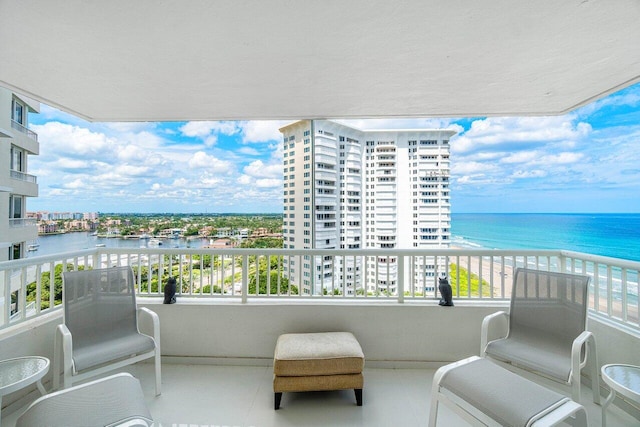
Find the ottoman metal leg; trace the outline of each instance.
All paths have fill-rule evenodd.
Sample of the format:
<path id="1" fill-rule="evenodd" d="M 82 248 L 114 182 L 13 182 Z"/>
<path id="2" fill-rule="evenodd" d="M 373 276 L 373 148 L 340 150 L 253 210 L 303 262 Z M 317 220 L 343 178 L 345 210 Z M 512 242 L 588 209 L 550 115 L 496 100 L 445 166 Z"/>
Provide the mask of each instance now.
<path id="1" fill-rule="evenodd" d="M 282 397 L 282 392 L 278 392 L 274 393 L 274 406 L 275 410 L 277 410 L 279 409 Z"/>

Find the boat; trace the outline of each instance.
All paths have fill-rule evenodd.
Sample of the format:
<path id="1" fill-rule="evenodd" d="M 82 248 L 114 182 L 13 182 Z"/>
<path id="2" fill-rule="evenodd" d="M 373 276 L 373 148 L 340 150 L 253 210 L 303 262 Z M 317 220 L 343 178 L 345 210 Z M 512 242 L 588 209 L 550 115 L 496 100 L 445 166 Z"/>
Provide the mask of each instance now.
<path id="1" fill-rule="evenodd" d="M 100 244 L 96 244 L 95 247 L 104 247 L 107 245 L 103 243 L 98 243 Z"/>
<path id="2" fill-rule="evenodd" d="M 33 244 L 29 244 L 27 248 L 28 251 L 37 251 L 39 248 L 39 244 L 35 243 Z"/>
<path id="3" fill-rule="evenodd" d="M 162 241 L 158 239 L 152 238 L 154 239 L 149 239 L 148 243 L 148 247 L 157 247 L 161 245 L 162 245 Z"/>
<path id="4" fill-rule="evenodd" d="M 144 233 L 140 235 L 139 239 L 143 240 L 144 239 L 148 239 L 152 236 L 148 235 L 150 234 Z"/>

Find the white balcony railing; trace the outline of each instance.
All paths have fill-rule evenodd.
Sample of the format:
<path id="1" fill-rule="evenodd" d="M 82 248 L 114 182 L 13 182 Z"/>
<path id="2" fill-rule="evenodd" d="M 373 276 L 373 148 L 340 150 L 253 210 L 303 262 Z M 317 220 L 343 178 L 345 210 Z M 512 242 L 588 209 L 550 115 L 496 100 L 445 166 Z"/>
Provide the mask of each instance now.
<path id="1" fill-rule="evenodd" d="M 12 119 L 11 124 L 12 128 L 19 131 L 20 132 L 25 134 L 32 139 L 36 141 L 38 141 L 38 136 L 37 134 L 21 124 L 13 120 Z"/>
<path id="2" fill-rule="evenodd" d="M 14 179 L 32 183 L 37 183 L 37 177 L 26 173 L 14 170 L 10 170 L 10 177 Z"/>
<path id="3" fill-rule="evenodd" d="M 10 218 L 9 221 L 9 225 L 11 228 L 15 228 L 32 226 L 36 226 L 37 222 L 37 219 L 33 218 Z"/>
<path id="4" fill-rule="evenodd" d="M 178 282 L 178 295 L 187 298 L 211 298 L 235 300 L 245 303 L 254 299 L 284 298 L 302 300 L 327 300 L 394 301 L 400 303 L 407 301 L 431 301 L 437 299 L 438 277 L 447 275 L 453 287 L 454 299 L 479 300 L 509 300 L 513 268 L 525 266 L 545 270 L 587 274 L 591 276 L 590 308 L 592 313 L 640 332 L 640 309 L 638 303 L 640 262 L 558 250 L 468 250 L 464 249 L 384 250 L 365 249 L 347 250 L 228 249 L 145 249 L 96 248 L 87 250 L 56 255 L 0 262 L 0 281 L 3 327 L 59 308 L 61 303 L 61 271 L 88 268 L 103 268 L 119 265 L 130 265 L 134 270 L 137 280 L 137 292 L 142 297 L 161 297 L 167 277 L 174 276 Z M 304 282 L 303 269 L 298 267 L 293 274 L 284 270 L 285 258 L 299 266 L 309 264 L 310 270 L 332 278 L 312 285 L 313 293 L 309 294 L 300 291 Z M 361 265 L 363 270 L 356 282 L 337 279 L 334 271 L 326 269 L 321 260 L 331 256 L 336 265 Z M 381 281 L 398 283 L 393 293 L 376 286 Z M 376 260 L 393 260 L 398 269 L 380 268 Z M 18 315 L 12 315 L 10 309 L 12 299 L 17 302 Z M 54 280 L 50 280 L 50 271 L 54 272 Z M 417 273 L 422 280 L 413 280 Z"/>

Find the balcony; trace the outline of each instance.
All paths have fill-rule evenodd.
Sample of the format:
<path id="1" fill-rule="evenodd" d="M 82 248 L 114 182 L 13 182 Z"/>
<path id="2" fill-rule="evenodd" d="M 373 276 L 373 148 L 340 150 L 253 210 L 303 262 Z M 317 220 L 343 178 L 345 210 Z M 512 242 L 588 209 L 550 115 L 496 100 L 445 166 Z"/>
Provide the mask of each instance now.
<path id="1" fill-rule="evenodd" d="M 29 197 L 38 197 L 38 192 L 37 177 L 26 173 L 14 170 L 10 170 L 10 177 L 13 181 L 12 184 L 13 189 L 13 193 L 23 195 Z"/>
<path id="2" fill-rule="evenodd" d="M 14 170 L 10 170 L 10 178 L 31 183 L 37 183 L 37 177 L 26 173 Z"/>
<path id="3" fill-rule="evenodd" d="M 26 135 L 33 140 L 37 142 L 38 140 L 38 136 L 37 134 L 21 124 L 13 120 L 11 120 L 11 124 L 12 128 Z"/>
<path id="4" fill-rule="evenodd" d="M 157 311 L 162 323 L 163 396 L 153 398 L 152 364 L 140 363 L 129 370 L 140 379 L 152 414 L 163 426 L 178 422 L 212 425 L 423 425 L 427 417 L 429 393 L 433 374 L 439 365 L 478 353 L 480 324 L 485 315 L 507 307 L 512 268 L 519 266 L 589 274 L 593 277 L 588 327 L 597 337 L 599 363 L 635 363 L 640 352 L 640 314 L 637 297 L 640 263 L 565 251 L 413 250 L 295 250 L 273 249 L 256 250 L 120 249 L 98 248 L 76 252 L 0 263 L 0 285 L 3 301 L 10 301 L 12 291 L 18 290 L 18 312 L 14 316 L 3 306 L 0 359 L 35 353 L 52 358 L 53 330 L 63 314 L 52 283 L 40 279 L 42 273 L 54 270 L 131 265 L 135 272 L 140 304 Z M 343 329 L 352 331 L 361 341 L 367 360 L 364 408 L 356 408 L 348 392 L 285 394 L 282 411 L 274 412 L 271 389 L 272 373 L 270 366 L 277 335 L 287 332 L 308 332 Z M 281 260 L 271 266 L 282 277 L 285 255 L 298 266 L 308 261 L 315 272 L 316 261 L 329 256 L 338 264 L 362 265 L 361 275 L 374 288 L 353 292 L 353 284 L 331 275 L 313 286 L 314 294 L 298 294 L 272 281 L 267 273 L 266 294 L 251 293 L 249 283 L 256 264 L 270 256 Z M 461 281 L 461 268 L 476 273 L 480 284 L 474 291 L 463 283 L 454 289 L 455 309 L 437 307 L 436 278 L 428 278 L 434 290 L 426 293 L 409 279 L 421 265 L 433 265 L 437 276 L 455 264 L 458 268 L 450 280 Z M 387 280 L 387 270 L 371 268 L 367 259 L 396 259 L 397 277 L 395 295 L 375 283 Z M 163 305 L 157 280 L 170 272 L 179 278 L 178 304 Z M 638 423 L 630 414 L 640 417 L 640 409 L 621 401 L 609 413 L 612 426 Z M 10 426 L 22 407 L 36 396 L 33 389 L 29 395 L 17 393 L 5 397 L 5 420 Z M 583 396 L 593 426 L 600 425 L 600 409 Z M 467 425 L 447 410 L 439 422 L 441 426 Z M 35 302 L 26 301 L 28 284 L 34 283 Z M 301 280 L 300 268 L 289 280 Z M 562 392 L 554 383 L 543 383 Z"/>
<path id="5" fill-rule="evenodd" d="M 10 228 L 14 228 L 33 227 L 37 225 L 37 220 L 34 218 L 10 218 L 9 220 L 9 224 Z"/>

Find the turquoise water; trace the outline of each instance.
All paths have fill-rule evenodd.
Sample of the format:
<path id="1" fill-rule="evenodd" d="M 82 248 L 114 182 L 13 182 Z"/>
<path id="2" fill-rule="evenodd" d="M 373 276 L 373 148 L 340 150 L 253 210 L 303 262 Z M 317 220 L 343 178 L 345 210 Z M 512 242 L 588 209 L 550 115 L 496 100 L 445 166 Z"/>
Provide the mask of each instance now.
<path id="1" fill-rule="evenodd" d="M 452 214 L 452 243 L 457 246 L 496 249 L 562 249 L 631 260 L 640 261 L 640 214 L 468 214 Z M 69 233 L 60 235 L 42 236 L 37 239 L 40 246 L 38 251 L 28 253 L 29 257 L 93 248 L 98 244 L 103 244 L 107 247 L 138 248 L 147 241 L 99 238 L 86 233 Z M 198 239 L 188 242 L 181 240 L 166 240 L 164 247 L 184 247 L 198 248 L 207 244 L 206 240 Z"/>
<path id="2" fill-rule="evenodd" d="M 636 261 L 640 261 L 640 214 L 468 214 L 452 214 L 451 228 L 452 232 L 452 244 L 463 247 L 479 247 L 493 249 L 558 249 L 569 250 Z"/>

